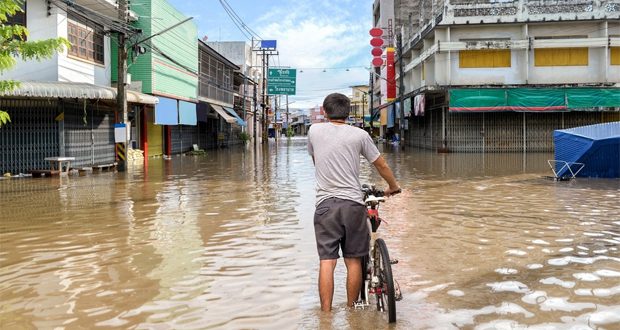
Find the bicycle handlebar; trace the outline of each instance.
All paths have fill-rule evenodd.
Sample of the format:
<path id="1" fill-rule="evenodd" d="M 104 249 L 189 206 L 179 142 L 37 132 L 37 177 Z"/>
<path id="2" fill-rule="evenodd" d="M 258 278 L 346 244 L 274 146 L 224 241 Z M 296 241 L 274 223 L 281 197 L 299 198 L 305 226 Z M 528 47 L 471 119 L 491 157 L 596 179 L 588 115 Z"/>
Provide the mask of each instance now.
<path id="1" fill-rule="evenodd" d="M 372 195 L 376 197 L 383 197 L 385 196 L 385 192 L 386 191 L 375 188 L 375 186 L 370 186 L 366 184 L 362 184 L 362 190 L 364 193 L 364 199 L 365 199 L 370 195 Z M 395 195 L 401 193 L 403 189 L 398 189 L 398 190 L 392 193 L 391 195 Z"/>

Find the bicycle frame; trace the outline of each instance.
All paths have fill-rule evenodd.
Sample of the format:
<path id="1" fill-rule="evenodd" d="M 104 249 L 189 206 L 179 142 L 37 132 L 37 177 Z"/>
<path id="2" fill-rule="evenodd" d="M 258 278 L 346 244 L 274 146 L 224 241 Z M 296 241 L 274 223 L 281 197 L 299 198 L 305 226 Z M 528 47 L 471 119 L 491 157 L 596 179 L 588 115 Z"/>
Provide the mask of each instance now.
<path id="1" fill-rule="evenodd" d="M 385 201 L 383 195 L 383 191 L 379 191 L 372 187 L 365 186 L 365 202 L 367 209 L 367 223 L 370 233 L 370 244 L 368 256 L 362 257 L 362 289 L 360 295 L 360 301 L 355 303 L 354 307 L 359 308 L 365 308 L 371 306 L 370 295 L 374 295 L 376 303 L 377 310 L 383 312 L 387 312 L 389 324 L 396 321 L 396 309 L 395 302 L 402 298 L 398 284 L 394 279 L 391 265 L 398 262 L 394 260 L 390 260 L 389 253 L 384 240 L 379 237 L 377 231 L 380 225 L 383 220 L 379 216 L 379 207 L 380 203 Z"/>
<path id="2" fill-rule="evenodd" d="M 375 249 L 375 243 L 378 236 L 377 230 L 382 220 L 379 216 L 379 203 L 384 201 L 383 196 L 374 200 L 366 203 L 367 209 L 367 223 L 370 233 L 370 246 L 368 258 L 368 263 L 361 265 L 368 270 L 362 274 L 370 274 L 370 281 L 364 279 L 362 290 L 370 294 L 381 294 L 382 289 L 379 285 L 379 279 L 376 272 L 379 267 Z M 365 299 L 355 306 L 364 308 L 370 306 L 369 294 L 365 294 Z M 376 306 L 381 310 L 383 310 L 384 306 Z M 377 299 L 377 303 L 379 304 L 381 300 Z"/>

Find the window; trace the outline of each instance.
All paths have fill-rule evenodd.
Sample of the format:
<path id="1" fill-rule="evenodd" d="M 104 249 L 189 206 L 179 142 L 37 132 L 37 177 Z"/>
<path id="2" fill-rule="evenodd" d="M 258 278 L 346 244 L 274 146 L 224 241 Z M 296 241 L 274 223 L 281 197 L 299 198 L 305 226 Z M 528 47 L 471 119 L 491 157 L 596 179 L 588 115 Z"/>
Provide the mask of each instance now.
<path id="1" fill-rule="evenodd" d="M 100 64 L 104 64 L 104 38 L 100 27 L 90 27 L 68 19 L 68 38 L 71 44 L 71 48 L 69 50 L 69 55 L 75 57 Z"/>
<path id="2" fill-rule="evenodd" d="M 463 50 L 459 51 L 459 68 L 494 68 L 511 67 L 511 51 L 508 49 L 483 49 L 481 50 Z"/>
<path id="3" fill-rule="evenodd" d="M 535 66 L 588 66 L 589 62 L 589 50 L 585 47 L 559 47 L 557 48 L 539 48 L 534 50 L 534 58 Z M 563 36 L 538 36 L 534 38 L 537 40 L 585 39 L 589 37 L 586 35 L 567 35 Z"/>
<path id="4" fill-rule="evenodd" d="M 610 65 L 620 65 L 620 47 L 611 47 L 610 50 Z M 610 37 L 615 38 L 620 38 L 620 35 L 610 35 Z"/>
<path id="5" fill-rule="evenodd" d="M 567 48 L 543 48 L 535 49 L 535 66 L 588 66 L 589 62 L 589 55 L 588 48 L 580 47 L 569 47 Z"/>
<path id="6" fill-rule="evenodd" d="M 26 27 L 27 25 L 26 4 L 25 2 L 23 5 L 23 11 L 19 11 L 14 14 L 16 15 L 11 16 L 7 16 L 7 21 L 3 24 L 10 25 L 20 25 Z M 27 39 L 26 35 L 22 35 L 24 41 L 25 40 Z"/>
<path id="7" fill-rule="evenodd" d="M 610 50 L 610 64 L 613 65 L 620 65 L 620 47 L 611 47 Z"/>

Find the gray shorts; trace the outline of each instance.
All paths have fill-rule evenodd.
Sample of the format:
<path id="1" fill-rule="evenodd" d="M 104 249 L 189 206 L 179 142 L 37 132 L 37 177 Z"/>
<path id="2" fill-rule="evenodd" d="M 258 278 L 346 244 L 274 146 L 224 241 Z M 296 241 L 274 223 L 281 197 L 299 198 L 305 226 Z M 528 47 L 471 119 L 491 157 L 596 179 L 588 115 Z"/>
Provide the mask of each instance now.
<path id="1" fill-rule="evenodd" d="M 369 251 L 369 244 L 370 236 L 366 218 L 367 211 L 365 206 L 353 201 L 335 198 L 328 198 L 320 203 L 316 208 L 314 216 L 314 227 L 318 253 L 321 260 L 326 259 L 339 259 L 339 248 L 342 248 L 344 258 L 361 257 L 367 255 Z"/>

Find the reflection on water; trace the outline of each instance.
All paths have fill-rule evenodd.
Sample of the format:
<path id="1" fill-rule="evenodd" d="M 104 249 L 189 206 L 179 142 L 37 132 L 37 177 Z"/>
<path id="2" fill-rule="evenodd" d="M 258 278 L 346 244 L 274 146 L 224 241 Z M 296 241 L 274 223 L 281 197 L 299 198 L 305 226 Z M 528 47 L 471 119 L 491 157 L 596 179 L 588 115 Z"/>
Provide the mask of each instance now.
<path id="1" fill-rule="evenodd" d="M 320 313 L 316 289 L 317 261 L 312 224 L 314 198 L 313 167 L 303 139 L 273 143 L 269 149 L 212 151 L 205 157 L 176 157 L 170 161 L 151 159 L 147 167 L 137 166 L 128 174 L 104 173 L 72 178 L 0 180 L 0 328 L 77 328 L 108 327 L 145 329 L 158 328 L 323 328 L 327 329 L 387 327 L 383 316 L 372 310 L 350 311 L 345 308 L 344 267 L 338 264 L 334 313 Z M 398 328 L 515 328 L 535 325 L 548 328 L 589 327 L 618 328 L 620 324 L 620 180 L 578 180 L 571 182 L 554 182 L 541 178 L 549 173 L 546 154 L 438 154 L 414 150 L 403 153 L 386 146 L 384 152 L 406 191 L 381 207 L 387 222 L 380 230 L 398 264 L 393 267 L 405 298 L 397 304 Z M 379 182 L 378 175 L 366 166 L 363 171 L 364 182 Z"/>

